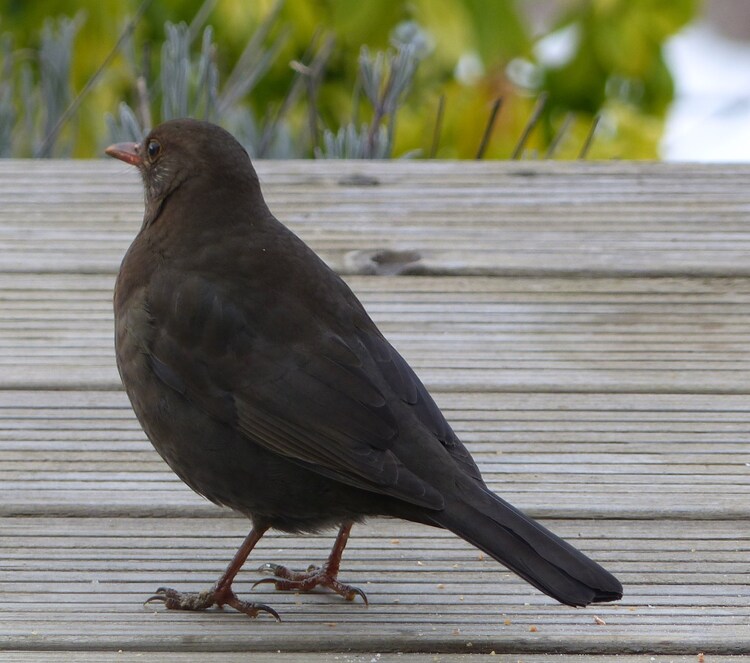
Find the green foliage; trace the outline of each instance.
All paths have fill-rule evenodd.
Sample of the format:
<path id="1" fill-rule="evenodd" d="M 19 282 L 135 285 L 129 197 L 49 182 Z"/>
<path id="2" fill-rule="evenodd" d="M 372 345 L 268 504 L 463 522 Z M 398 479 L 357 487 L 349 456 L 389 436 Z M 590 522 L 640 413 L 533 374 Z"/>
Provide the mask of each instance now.
<path id="1" fill-rule="evenodd" d="M 584 5 L 584 11 L 567 18 L 559 27 L 574 29 L 579 41 L 572 58 L 561 66 L 551 66 L 544 69 L 544 87 L 551 91 L 553 104 L 592 112 L 600 108 L 608 97 L 640 107 L 648 113 L 662 114 L 672 98 L 671 78 L 662 58 L 661 48 L 664 40 L 685 24 L 694 12 L 695 0 L 640 0 L 637 4 L 627 0 L 598 0 Z"/>
<path id="2" fill-rule="evenodd" d="M 531 130 L 523 155 L 576 158 L 597 114 L 601 116 L 590 157 L 653 158 L 674 87 L 662 54 L 663 42 L 696 14 L 698 0 L 581 0 L 560 4 L 567 10 L 554 21 L 550 38 L 535 39 L 521 0 L 167 0 L 152 1 L 135 30 L 58 135 L 54 129 L 68 105 L 105 60 L 141 0 L 47 0 L 44 4 L 9 0 L 0 20 L 0 74 L 0 156 L 94 156 L 108 140 L 138 139 L 150 126 L 170 117 L 189 115 L 218 121 L 239 137 L 254 156 L 382 157 L 433 154 L 442 158 L 475 158 L 494 103 L 502 97 L 502 107 L 486 144 L 485 158 L 508 158 L 514 151 L 540 92 L 548 93 L 539 125 Z M 564 57 L 550 58 L 545 47 L 552 38 L 563 44 Z M 440 132 L 435 132 L 440 105 Z"/>
<path id="3" fill-rule="evenodd" d="M 697 2 L 692 0 L 592 0 L 581 3 L 557 24 L 558 35 L 564 30 L 574 43 L 569 60 L 558 63 L 539 63 L 541 87 L 550 93 L 547 116 L 547 132 L 551 131 L 550 120 L 561 111 L 576 111 L 590 115 L 604 112 L 641 147 L 634 156 L 655 156 L 655 141 L 653 133 L 639 136 L 638 116 L 651 123 L 663 118 L 673 97 L 672 79 L 662 56 L 663 42 L 687 23 L 695 14 Z M 631 150 L 626 150 L 623 155 L 613 151 L 612 156 L 626 156 Z"/>

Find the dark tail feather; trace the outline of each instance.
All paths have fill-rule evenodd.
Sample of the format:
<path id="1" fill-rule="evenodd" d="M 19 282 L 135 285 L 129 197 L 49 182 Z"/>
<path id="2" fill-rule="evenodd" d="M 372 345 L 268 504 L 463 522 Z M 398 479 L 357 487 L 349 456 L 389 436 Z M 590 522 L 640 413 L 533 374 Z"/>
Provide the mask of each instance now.
<path id="1" fill-rule="evenodd" d="M 594 602 L 618 601 L 622 596 L 622 585 L 613 575 L 569 544 L 491 492 L 476 485 L 464 502 L 447 504 L 444 510 L 432 517 L 435 523 L 451 531 L 493 557 L 543 592 L 562 603 L 574 606 L 584 606 Z"/>

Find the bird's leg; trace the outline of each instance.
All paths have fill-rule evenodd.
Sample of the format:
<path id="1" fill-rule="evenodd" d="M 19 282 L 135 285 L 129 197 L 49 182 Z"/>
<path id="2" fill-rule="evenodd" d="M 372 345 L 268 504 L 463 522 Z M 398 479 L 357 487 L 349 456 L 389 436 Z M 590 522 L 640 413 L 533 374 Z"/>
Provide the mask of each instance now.
<path id="1" fill-rule="evenodd" d="M 293 571 L 284 566 L 276 564 L 265 564 L 258 570 L 263 573 L 269 573 L 272 577 L 262 579 L 255 583 L 254 587 L 260 584 L 271 583 L 278 590 L 310 591 L 316 587 L 325 587 L 329 589 L 350 601 L 359 595 L 368 606 L 368 600 L 364 592 L 360 589 L 340 582 L 337 578 L 340 567 L 342 554 L 348 540 L 353 523 L 349 522 L 341 526 L 332 549 L 327 560 L 322 567 L 312 566 L 308 567 L 307 571 Z"/>
<path id="2" fill-rule="evenodd" d="M 263 612 L 268 613 L 280 621 L 278 613 L 267 605 L 256 603 L 252 603 L 240 600 L 231 588 L 232 582 L 246 560 L 249 554 L 269 527 L 253 527 L 218 581 L 208 590 L 198 593 L 183 593 L 167 587 L 160 587 L 153 596 L 147 599 L 145 603 L 160 601 L 169 609 L 198 611 L 207 609 L 215 605 L 220 608 L 226 605 L 246 614 L 250 617 L 254 617 Z"/>

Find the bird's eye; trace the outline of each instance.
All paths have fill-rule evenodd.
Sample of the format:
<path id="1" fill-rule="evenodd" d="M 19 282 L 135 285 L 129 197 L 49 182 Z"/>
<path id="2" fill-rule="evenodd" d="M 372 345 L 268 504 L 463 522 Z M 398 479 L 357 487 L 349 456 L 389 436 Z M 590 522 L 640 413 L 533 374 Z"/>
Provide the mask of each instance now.
<path id="1" fill-rule="evenodd" d="M 159 142 L 155 140 L 150 140 L 147 146 L 147 153 L 149 158 L 153 160 L 155 158 L 160 154 L 161 150 L 161 146 Z"/>

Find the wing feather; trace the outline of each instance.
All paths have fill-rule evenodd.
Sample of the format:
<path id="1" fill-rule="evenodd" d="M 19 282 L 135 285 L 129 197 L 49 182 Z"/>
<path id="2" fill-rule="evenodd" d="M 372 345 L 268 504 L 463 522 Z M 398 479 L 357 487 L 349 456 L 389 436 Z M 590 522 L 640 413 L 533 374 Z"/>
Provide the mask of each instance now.
<path id="1" fill-rule="evenodd" d="M 212 416 L 242 432 L 250 440 L 336 480 L 435 509 L 443 507 L 442 496 L 418 473 L 422 468 L 407 468 L 399 457 L 399 448 L 414 442 L 406 439 L 399 423 L 406 416 L 410 432 L 423 429 L 427 444 L 442 444 L 470 474 L 480 477 L 475 465 L 410 367 L 382 336 L 353 296 L 350 314 L 355 321 L 349 339 L 319 324 L 309 311 L 294 310 L 301 305 L 297 300 L 278 304 L 293 320 L 310 320 L 303 336 L 283 325 L 268 325 L 249 302 L 219 295 L 215 285 L 195 276 L 152 287 L 148 306 L 156 331 L 149 349 L 152 369 L 160 380 Z"/>

